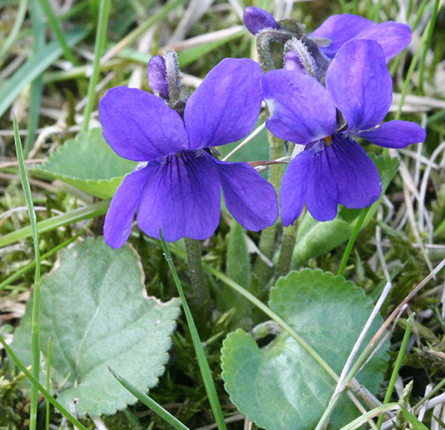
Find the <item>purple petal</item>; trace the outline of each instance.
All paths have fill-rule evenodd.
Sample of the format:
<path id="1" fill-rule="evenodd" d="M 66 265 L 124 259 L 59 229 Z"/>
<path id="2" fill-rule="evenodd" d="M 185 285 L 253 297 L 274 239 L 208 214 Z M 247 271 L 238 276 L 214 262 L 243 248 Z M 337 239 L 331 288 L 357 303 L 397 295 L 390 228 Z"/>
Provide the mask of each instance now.
<path id="1" fill-rule="evenodd" d="M 344 116 L 348 124 L 348 130 L 356 132 L 369 129 L 377 125 L 383 120 L 390 107 L 392 99 L 392 79 L 386 64 L 383 50 L 377 42 L 369 40 L 353 40 L 342 47 L 328 69 L 326 77 L 326 84 L 335 104 Z"/>
<path id="2" fill-rule="evenodd" d="M 131 228 L 135 212 L 143 189 L 153 169 L 151 165 L 142 169 L 134 171 L 126 176 L 113 197 L 109 208 L 105 218 L 104 231 L 104 235 L 106 243 L 113 248 L 119 248 L 125 244 L 131 232 Z"/>
<path id="3" fill-rule="evenodd" d="M 374 40 L 378 42 L 382 48 L 385 54 L 386 62 L 388 62 L 406 48 L 411 43 L 412 35 L 410 27 L 408 25 L 390 21 L 367 28 L 356 37 L 358 39 L 363 39 Z"/>
<path id="4" fill-rule="evenodd" d="M 179 114 L 167 106 L 163 100 L 147 92 L 132 88 L 124 87 L 116 87 L 109 90 L 99 102 L 99 115 L 104 137 L 108 143 L 119 156 L 134 161 L 149 161 L 180 152 L 188 149 L 188 139 L 183 122 Z"/>
<path id="5" fill-rule="evenodd" d="M 294 71 L 302 74 L 306 74 L 306 71 L 297 53 L 293 51 L 288 51 L 284 56 L 284 69 L 287 70 Z"/>
<path id="6" fill-rule="evenodd" d="M 176 241 L 183 237 L 201 240 L 209 238 L 214 232 L 219 224 L 220 214 L 220 182 L 215 164 L 204 152 L 196 156 L 194 152 L 187 152 L 178 156 L 173 156 L 157 164 L 149 180 L 144 187 L 138 208 L 137 221 L 140 228 L 148 235 L 158 239 L 160 227 L 167 241 Z"/>
<path id="7" fill-rule="evenodd" d="M 267 28 L 280 29 L 279 25 L 270 13 L 260 8 L 251 6 L 244 9 L 243 21 L 246 27 L 253 35 L 257 35 L 261 31 Z"/>
<path id="8" fill-rule="evenodd" d="M 311 37 L 331 39 L 331 44 L 327 47 L 321 47 L 322 52 L 332 60 L 340 48 L 347 42 L 353 39 L 366 30 L 375 28 L 379 25 L 363 17 L 349 14 L 343 14 L 341 15 L 334 15 L 330 17 L 309 36 Z"/>
<path id="9" fill-rule="evenodd" d="M 306 199 L 306 194 L 307 184 L 313 180 L 314 156 L 314 151 L 311 149 L 300 152 L 290 163 L 283 177 L 280 192 L 280 207 L 282 222 L 285 227 L 291 224 L 301 215 Z M 336 213 L 337 207 L 336 201 L 330 203 L 335 212 L 334 217 Z"/>
<path id="10" fill-rule="evenodd" d="M 148 64 L 148 82 L 152 91 L 159 94 L 163 98 L 167 100 L 169 99 L 169 91 L 165 62 L 163 56 L 156 55 L 151 58 Z"/>
<path id="11" fill-rule="evenodd" d="M 252 231 L 258 231 L 270 226 L 276 221 L 278 214 L 277 195 L 272 185 L 261 177 L 257 171 L 252 166 L 245 162 L 240 162 L 232 163 L 219 161 L 215 159 L 222 187 L 227 208 L 237 221 L 245 228 Z"/>
<path id="12" fill-rule="evenodd" d="M 334 135 L 332 145 L 327 150 L 331 171 L 337 187 L 338 193 L 339 203 L 351 209 L 361 209 L 369 206 L 379 199 L 381 192 L 381 181 L 379 173 L 376 167 L 365 151 L 355 140 L 346 138 L 340 135 Z"/>
<path id="13" fill-rule="evenodd" d="M 274 70 L 264 76 L 262 82 L 264 97 L 271 115 L 267 122 L 268 129 L 279 138 L 293 142 L 304 144 L 314 141 L 332 134 L 336 129 L 336 110 L 328 92 L 318 81 L 310 76 L 287 70 Z"/>
<path id="14" fill-rule="evenodd" d="M 334 134 L 332 144 L 327 148 L 323 142 L 316 143 L 311 149 L 303 151 L 291 162 L 282 182 L 280 197 L 281 214 L 284 226 L 294 222 L 300 214 L 305 203 L 309 212 L 317 221 L 328 221 L 334 219 L 337 214 L 337 205 L 342 204 L 349 208 L 364 208 L 377 201 L 381 193 L 381 183 L 379 174 L 374 164 L 357 142 L 345 138 Z"/>
<path id="15" fill-rule="evenodd" d="M 380 146 L 388 148 L 403 148 L 411 144 L 423 142 L 426 138 L 426 133 L 424 129 L 414 122 L 395 120 L 383 124 L 374 130 L 369 131 L 359 132 L 358 136 Z"/>
<path id="16" fill-rule="evenodd" d="M 185 109 L 185 122 L 189 137 L 191 149 L 196 149 L 224 145 L 238 140 L 246 136 L 254 127 L 257 121 L 261 107 L 262 95 L 260 81 L 262 74 L 261 67 L 251 59 L 238 59 L 226 58 L 212 69 L 202 83 L 189 99 Z"/>

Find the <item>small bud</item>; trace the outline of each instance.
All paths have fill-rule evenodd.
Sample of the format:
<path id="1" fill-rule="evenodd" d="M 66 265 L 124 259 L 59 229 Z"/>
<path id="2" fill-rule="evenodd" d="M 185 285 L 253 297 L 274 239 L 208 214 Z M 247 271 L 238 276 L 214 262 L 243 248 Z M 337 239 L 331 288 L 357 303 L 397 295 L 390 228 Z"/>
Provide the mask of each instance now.
<path id="1" fill-rule="evenodd" d="M 155 94 L 167 100 L 169 99 L 169 93 L 167 77 L 165 62 L 162 56 L 156 55 L 151 58 L 148 64 L 148 82 L 150 87 Z"/>
<path id="2" fill-rule="evenodd" d="M 268 28 L 279 29 L 280 27 L 279 25 L 270 13 L 260 8 L 251 6 L 246 8 L 244 12 L 243 20 L 246 27 L 253 35 L 257 35 L 261 31 Z"/>
<path id="3" fill-rule="evenodd" d="M 296 38 L 293 38 L 285 44 L 285 55 L 284 59 L 285 61 L 284 68 L 288 70 L 295 70 L 301 73 L 305 73 L 313 77 L 316 77 L 316 64 L 312 56 L 305 45 L 302 41 Z"/>

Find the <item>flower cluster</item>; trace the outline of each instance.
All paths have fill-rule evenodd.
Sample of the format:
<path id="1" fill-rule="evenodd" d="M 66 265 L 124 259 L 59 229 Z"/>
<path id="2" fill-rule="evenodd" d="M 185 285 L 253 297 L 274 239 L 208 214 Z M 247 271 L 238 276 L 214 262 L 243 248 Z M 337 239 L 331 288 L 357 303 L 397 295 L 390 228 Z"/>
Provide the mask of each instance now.
<path id="1" fill-rule="evenodd" d="M 381 124 L 392 103 L 392 79 L 386 64 L 411 42 L 411 32 L 407 25 L 391 22 L 377 24 L 364 18 L 347 14 L 332 16 L 308 36 L 301 24 L 290 27 L 288 22 L 277 22 L 269 13 L 258 8 L 250 7 L 245 10 L 244 21 L 247 28 L 259 38 L 273 32 L 272 39 L 285 41 L 284 68 L 269 71 L 264 76 L 259 64 L 249 59 L 225 59 L 213 69 L 191 96 L 176 100 L 183 92 L 180 86 L 177 69 L 169 63 L 167 57 L 153 57 L 149 64 L 149 83 L 154 95 L 137 89 L 118 87 L 111 89 L 101 100 L 99 108 L 104 137 L 119 156 L 139 162 L 135 171 L 126 177 L 113 198 L 105 222 L 104 232 L 107 243 L 113 247 L 121 247 L 128 238 L 136 210 L 138 225 L 147 235 L 158 238 L 161 228 L 167 241 L 175 241 L 183 237 L 202 239 L 210 237 L 218 226 L 220 215 L 220 193 L 222 188 L 227 208 L 238 222 L 247 229 L 257 231 L 272 225 L 278 217 L 277 197 L 274 188 L 247 163 L 228 163 L 217 159 L 213 148 L 234 142 L 248 135 L 257 122 L 263 99 L 267 105 L 269 116 L 265 125 L 276 137 L 300 146 L 302 150 L 292 159 L 281 184 L 280 206 L 283 225 L 290 225 L 297 219 L 305 205 L 315 219 L 325 221 L 335 219 L 338 203 L 350 208 L 364 208 L 376 201 L 381 195 L 381 180 L 375 165 L 355 139 L 359 137 L 386 148 L 399 148 L 425 140 L 425 131 L 415 123 L 396 120 Z"/>

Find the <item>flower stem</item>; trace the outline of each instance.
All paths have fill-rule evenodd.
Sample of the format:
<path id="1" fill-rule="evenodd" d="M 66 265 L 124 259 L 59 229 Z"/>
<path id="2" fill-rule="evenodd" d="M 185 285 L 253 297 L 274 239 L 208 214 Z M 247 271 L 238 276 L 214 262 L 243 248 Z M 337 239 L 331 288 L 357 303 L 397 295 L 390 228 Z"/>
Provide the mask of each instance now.
<path id="1" fill-rule="evenodd" d="M 340 267 L 337 275 L 343 276 L 349 257 L 351 253 L 357 237 L 360 231 L 364 221 L 369 211 L 370 207 L 363 209 L 355 225 L 351 236 L 349 240 L 341 261 Z"/>
<path id="2" fill-rule="evenodd" d="M 279 259 L 275 271 L 275 281 L 279 278 L 288 274 L 290 269 L 293 253 L 296 241 L 298 228 L 297 226 L 298 220 L 294 224 L 284 228 L 283 240 L 281 245 L 281 249 Z"/>
<path id="3" fill-rule="evenodd" d="M 276 231 L 279 223 L 278 221 L 268 228 L 262 231 L 259 244 L 259 249 L 261 253 L 269 259 L 272 259 L 275 248 L 276 238 Z M 256 260 L 254 272 L 256 278 L 260 285 L 265 285 L 272 275 L 273 269 L 266 264 L 262 259 L 259 258 Z M 268 136 L 270 147 L 270 160 L 275 160 L 284 156 L 285 152 L 284 142 L 268 132 Z M 269 181 L 274 187 L 278 196 L 283 172 L 283 166 L 280 164 L 274 164 L 269 167 Z"/>
<path id="4" fill-rule="evenodd" d="M 205 315 L 209 316 L 211 312 L 211 297 L 206 280 L 201 259 L 202 251 L 201 246 L 201 242 L 193 239 L 185 238 L 185 242 L 190 280 L 194 290 L 194 293 L 192 303 L 195 308 L 203 310 Z"/>

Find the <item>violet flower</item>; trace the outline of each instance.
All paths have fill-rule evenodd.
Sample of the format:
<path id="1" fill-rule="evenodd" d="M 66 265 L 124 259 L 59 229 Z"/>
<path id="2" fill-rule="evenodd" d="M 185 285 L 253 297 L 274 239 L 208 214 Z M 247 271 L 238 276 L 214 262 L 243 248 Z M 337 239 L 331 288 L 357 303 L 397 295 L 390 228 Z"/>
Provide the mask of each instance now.
<path id="1" fill-rule="evenodd" d="M 338 203 L 350 208 L 365 208 L 377 200 L 381 193 L 381 182 L 379 174 L 373 162 L 353 137 L 360 137 L 380 146 L 390 148 L 402 148 L 410 144 L 424 141 L 426 134 L 420 126 L 412 122 L 394 120 L 383 124 L 373 130 L 384 118 L 392 103 L 392 80 L 386 65 L 385 54 L 377 42 L 369 40 L 353 40 L 342 47 L 328 69 L 326 77 L 326 88 L 311 76 L 284 69 L 271 71 L 262 78 L 264 97 L 271 114 L 266 126 L 277 137 L 306 146 L 291 162 L 282 180 L 280 197 L 281 215 L 284 226 L 293 223 L 301 214 L 304 204 L 313 217 L 321 222 L 336 218 Z M 348 125 L 337 131 L 337 109 L 342 113 Z"/>
<path id="2" fill-rule="evenodd" d="M 219 224 L 222 187 L 227 208 L 238 222 L 247 229 L 257 231 L 272 225 L 278 216 L 276 193 L 272 186 L 260 176 L 252 166 L 245 162 L 232 163 L 219 161 L 211 155 L 209 147 L 223 145 L 239 140 L 248 134 L 254 127 L 260 111 L 262 98 L 260 81 L 263 74 L 258 64 L 248 59 L 225 59 L 210 72 L 199 87 L 191 96 L 186 105 L 183 118 L 161 99 L 147 92 L 126 87 L 117 87 L 110 90 L 100 101 L 99 110 L 104 138 L 119 156 L 133 161 L 148 162 L 125 177 L 113 198 L 105 220 L 104 232 L 106 243 L 115 248 L 124 245 L 130 235 L 132 222 L 137 209 L 137 224 L 147 235 L 158 238 L 160 227 L 167 241 L 176 241 L 183 237 L 195 239 L 205 239 L 211 236 Z"/>
<path id="3" fill-rule="evenodd" d="M 330 46 L 320 46 L 320 49 L 328 58 L 333 59 L 341 47 L 347 42 L 354 39 L 364 39 L 377 41 L 381 46 L 385 54 L 386 62 L 398 54 L 410 44 L 412 36 L 410 27 L 408 25 L 390 21 L 379 24 L 369 20 L 363 17 L 349 14 L 331 15 L 323 24 L 310 34 L 310 38 L 322 38 L 331 39 Z"/>
<path id="4" fill-rule="evenodd" d="M 251 6 L 244 9 L 243 20 L 246 27 L 252 35 L 257 35 L 261 31 L 268 28 L 279 29 L 280 27 L 277 22 L 269 12 L 257 7 Z"/>

